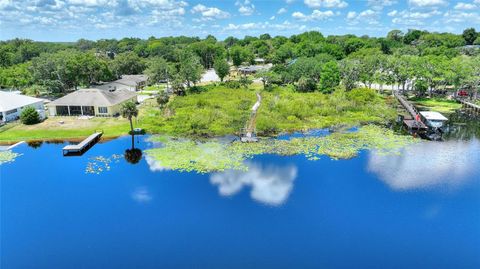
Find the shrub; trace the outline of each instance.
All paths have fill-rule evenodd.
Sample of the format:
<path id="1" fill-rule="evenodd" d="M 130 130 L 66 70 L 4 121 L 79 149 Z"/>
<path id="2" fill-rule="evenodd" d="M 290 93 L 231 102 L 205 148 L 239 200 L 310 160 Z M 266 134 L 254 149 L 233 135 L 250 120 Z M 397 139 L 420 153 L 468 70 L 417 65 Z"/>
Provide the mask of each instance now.
<path id="1" fill-rule="evenodd" d="M 251 84 L 254 82 L 247 77 L 246 76 L 242 76 L 239 81 L 240 85 L 241 85 L 246 88 Z"/>
<path id="2" fill-rule="evenodd" d="M 234 89 L 239 89 L 241 86 L 240 82 L 238 81 L 231 80 L 224 83 L 224 84 L 227 88 Z"/>
<path id="3" fill-rule="evenodd" d="M 347 95 L 348 99 L 352 101 L 357 105 L 364 105 L 371 102 L 375 100 L 376 96 L 376 94 L 374 90 L 366 88 L 356 88 L 347 93 Z"/>
<path id="4" fill-rule="evenodd" d="M 168 93 L 167 93 L 164 91 L 163 90 L 157 98 L 157 103 L 162 107 L 168 103 L 169 102 L 169 98 Z"/>
<path id="5" fill-rule="evenodd" d="M 40 118 L 39 114 L 34 107 L 27 107 L 23 109 L 20 115 L 20 119 L 23 124 L 28 125 L 36 124 L 40 122 Z"/>
<path id="6" fill-rule="evenodd" d="M 315 81 L 309 78 L 302 76 L 298 81 L 296 87 L 297 87 L 297 91 L 302 92 L 312 92 L 316 90 L 316 85 Z"/>

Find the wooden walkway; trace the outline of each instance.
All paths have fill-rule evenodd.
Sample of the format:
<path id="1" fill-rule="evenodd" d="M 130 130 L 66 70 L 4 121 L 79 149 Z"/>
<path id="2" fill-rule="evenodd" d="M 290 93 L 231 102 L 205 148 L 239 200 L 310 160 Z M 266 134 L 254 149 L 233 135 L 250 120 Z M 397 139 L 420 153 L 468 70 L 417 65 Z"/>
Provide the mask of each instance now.
<path id="1" fill-rule="evenodd" d="M 420 131 L 424 131 L 428 130 L 428 128 L 423 122 L 415 120 L 418 117 L 419 113 L 415 107 L 396 91 L 392 91 L 394 95 L 400 103 L 410 115 L 413 119 L 407 119 L 402 122 L 411 130 Z"/>
<path id="2" fill-rule="evenodd" d="M 72 154 L 82 154 L 96 143 L 98 142 L 98 141 L 101 137 L 103 133 L 101 132 L 96 132 L 88 137 L 78 144 L 74 145 L 69 145 L 65 146 L 62 150 L 64 156 Z"/>
<path id="3" fill-rule="evenodd" d="M 252 110 L 249 120 L 246 125 L 245 132 L 246 133 L 241 135 L 241 141 L 244 142 L 258 142 L 258 138 L 257 138 L 255 133 L 256 127 L 256 122 L 257 112 L 261 104 L 262 98 L 260 94 L 256 92 L 257 100 L 256 102 L 253 106 L 251 110 Z"/>
<path id="4" fill-rule="evenodd" d="M 459 98 L 455 99 L 462 104 L 463 108 L 473 113 L 473 114 L 477 114 L 480 115 L 480 106 L 466 101 Z"/>

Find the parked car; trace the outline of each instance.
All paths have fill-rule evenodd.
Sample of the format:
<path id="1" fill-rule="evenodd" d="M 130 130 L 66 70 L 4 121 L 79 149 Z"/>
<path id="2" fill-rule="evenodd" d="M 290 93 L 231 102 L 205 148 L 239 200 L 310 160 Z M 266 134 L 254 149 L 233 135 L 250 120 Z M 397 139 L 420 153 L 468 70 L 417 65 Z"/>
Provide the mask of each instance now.
<path id="1" fill-rule="evenodd" d="M 460 90 L 457 92 L 457 96 L 460 97 L 468 97 L 469 95 L 467 91 L 465 90 Z"/>

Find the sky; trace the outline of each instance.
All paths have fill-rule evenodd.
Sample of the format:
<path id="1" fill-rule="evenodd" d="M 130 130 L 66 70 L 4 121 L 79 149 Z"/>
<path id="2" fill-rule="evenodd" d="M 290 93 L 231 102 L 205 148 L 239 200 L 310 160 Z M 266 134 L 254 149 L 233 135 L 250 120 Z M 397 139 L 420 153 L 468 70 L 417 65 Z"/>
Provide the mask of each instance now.
<path id="1" fill-rule="evenodd" d="M 480 31 L 480 0 L 309 0 L 129 0 L 0 0 L 0 41 L 18 37 L 42 41 L 75 41 L 81 38 L 95 40 L 105 38 L 137 37 L 141 38 L 185 35 L 204 37 L 210 34 L 221 40 L 229 36 L 242 37 L 248 35 L 257 36 L 264 33 L 268 33 L 273 36 L 278 35 L 289 36 L 311 30 L 319 31 L 326 35 L 357 34 L 355 35 L 384 36 L 392 29 L 408 30 L 412 28 L 432 31 L 460 33 L 466 28 L 473 27 Z"/>

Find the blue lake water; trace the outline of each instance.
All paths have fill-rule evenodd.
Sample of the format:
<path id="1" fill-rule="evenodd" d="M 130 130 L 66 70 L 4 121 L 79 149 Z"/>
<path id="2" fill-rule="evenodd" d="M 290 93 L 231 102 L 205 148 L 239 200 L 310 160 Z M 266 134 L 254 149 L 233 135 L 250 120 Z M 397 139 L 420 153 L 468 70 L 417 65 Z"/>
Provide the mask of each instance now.
<path id="1" fill-rule="evenodd" d="M 82 157 L 63 157 L 61 151 L 64 144 L 44 144 L 35 149 L 24 144 L 13 151 L 24 154 L 14 161 L 0 166 L 1 222 L 1 269 L 56 268 L 337 268 L 480 268 L 480 141 L 474 138 L 464 141 L 426 142 L 406 148 L 400 156 L 385 156 L 365 151 L 354 159 L 333 161 L 326 157 L 316 161 L 308 161 L 302 156 L 285 157 L 265 155 L 249 160 L 249 172 L 228 172 L 207 174 L 183 173 L 167 170 L 145 155 L 138 164 L 130 164 L 121 156 L 130 145 L 130 137 L 125 137 L 96 145 Z M 135 141 L 137 147 L 144 149 L 152 147 L 143 136 Z M 96 171 L 103 167 L 102 173 L 86 174 L 87 166 Z M 102 155 L 108 159 L 91 159 Z"/>

